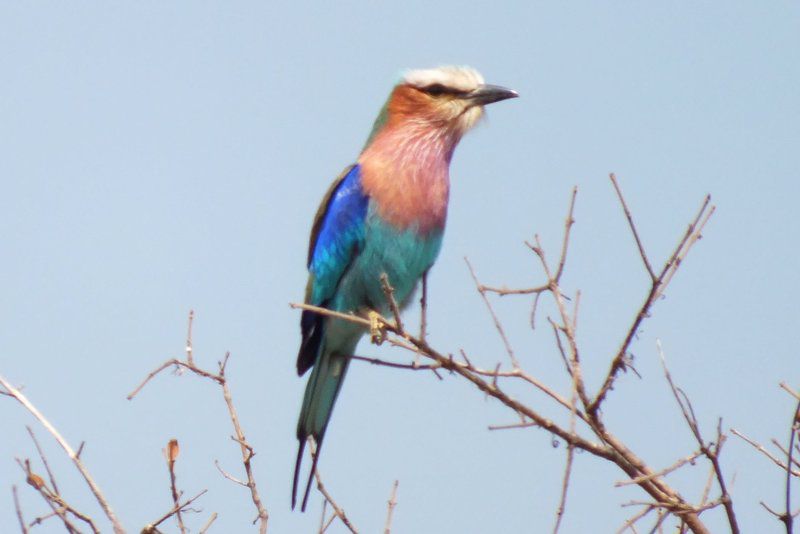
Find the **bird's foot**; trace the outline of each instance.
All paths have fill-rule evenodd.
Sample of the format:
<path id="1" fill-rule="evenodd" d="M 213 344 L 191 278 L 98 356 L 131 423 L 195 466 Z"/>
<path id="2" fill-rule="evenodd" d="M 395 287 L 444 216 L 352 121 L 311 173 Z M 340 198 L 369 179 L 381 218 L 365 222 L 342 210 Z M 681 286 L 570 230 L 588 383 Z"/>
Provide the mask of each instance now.
<path id="1" fill-rule="evenodd" d="M 373 344 L 380 345 L 386 340 L 386 331 L 385 329 L 386 325 L 381 315 L 377 312 L 371 309 L 368 313 L 368 317 L 370 324 L 370 331 L 371 341 Z"/>

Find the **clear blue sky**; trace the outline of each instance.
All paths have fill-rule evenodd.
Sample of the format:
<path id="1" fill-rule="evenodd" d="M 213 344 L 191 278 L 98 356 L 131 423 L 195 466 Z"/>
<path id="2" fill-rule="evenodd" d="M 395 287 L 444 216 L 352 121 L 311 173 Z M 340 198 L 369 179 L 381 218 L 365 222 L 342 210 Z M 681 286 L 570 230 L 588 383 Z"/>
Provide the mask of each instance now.
<path id="1" fill-rule="evenodd" d="M 315 494 L 307 514 L 289 512 L 295 422 L 305 381 L 294 374 L 299 315 L 286 305 L 303 297 L 307 235 L 316 205 L 331 180 L 357 156 L 379 107 L 402 69 L 455 63 L 475 66 L 491 82 L 515 88 L 522 98 L 490 107 L 488 121 L 463 141 L 454 158 L 450 217 L 442 253 L 430 281 L 430 341 L 444 352 L 463 348 L 488 367 L 505 356 L 461 259 L 468 255 L 484 282 L 522 286 L 542 282 L 540 269 L 522 243 L 536 232 L 555 256 L 571 186 L 580 186 L 566 289 L 582 289 L 579 334 L 591 386 L 596 386 L 646 291 L 647 281 L 606 174 L 617 172 L 653 261 L 664 259 L 706 193 L 711 193 L 718 212 L 632 348 L 643 380 L 624 375 L 605 410 L 611 428 L 657 469 L 695 448 L 661 376 L 654 339 L 661 339 L 675 377 L 692 397 L 710 436 L 717 417 L 762 441 L 787 435 L 792 402 L 776 385 L 783 379 L 797 386 L 800 303 L 797 199 L 800 192 L 800 6 L 795 2 L 614 3 L 477 3 L 439 2 L 291 4 L 184 2 L 90 3 L 3 3 L 0 7 L 0 246 L 0 371 L 29 395 L 74 444 L 86 440 L 84 458 L 122 519 L 134 531 L 169 508 L 168 481 L 160 449 L 174 436 L 182 443 L 177 480 L 187 494 L 210 488 L 200 506 L 220 513 L 215 532 L 247 532 L 253 512 L 245 491 L 219 477 L 212 460 L 238 474 L 238 462 L 219 391 L 192 377 L 161 376 L 132 403 L 124 397 L 158 362 L 181 354 L 187 311 L 196 309 L 195 340 L 198 359 L 209 367 L 230 349 L 229 376 L 247 435 L 259 453 L 253 466 L 271 516 L 271 532 L 310 532 L 318 525 L 320 498 Z M 364 533 L 381 529 L 391 483 L 400 479 L 395 532 L 539 532 L 551 529 L 565 454 L 540 430 L 489 432 L 486 425 L 514 421 L 511 414 L 461 381 L 354 364 L 331 423 L 320 468 L 329 488 Z M 612 532 L 632 513 L 618 504 L 643 495 L 637 489 L 613 489 L 618 470 L 584 454 L 578 455 L 563 533 Z M 780 471 L 734 437 L 725 446 L 724 459 L 744 532 L 781 532 L 757 501 L 779 502 Z M 0 398 L 0 532 L 15 531 L 10 484 L 20 484 L 27 515 L 42 509 L 12 459 L 35 453 L 23 428 L 31 419 L 9 400 Z M 549 331 L 528 328 L 529 299 L 497 303 L 520 359 L 537 376 L 567 388 Z M 100 512 L 51 440 L 39 432 L 69 500 L 100 518 Z M 706 467 L 696 467 L 673 481 L 689 498 L 700 494 Z M 559 415 L 543 396 L 514 391 L 547 414 Z M 364 343 L 360 353 L 392 356 Z M 720 531 L 723 514 L 713 513 L 712 530 Z"/>

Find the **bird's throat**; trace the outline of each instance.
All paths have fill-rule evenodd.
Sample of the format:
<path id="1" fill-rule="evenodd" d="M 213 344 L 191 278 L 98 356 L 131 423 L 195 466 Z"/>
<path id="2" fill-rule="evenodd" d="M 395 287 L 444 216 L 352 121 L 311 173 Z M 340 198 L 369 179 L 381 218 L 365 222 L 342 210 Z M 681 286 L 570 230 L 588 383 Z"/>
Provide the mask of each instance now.
<path id="1" fill-rule="evenodd" d="M 457 141 L 451 132 L 417 126 L 408 128 L 386 129 L 377 134 L 359 158 L 362 176 L 362 187 L 372 201 L 378 215 L 387 222 L 403 229 L 414 228 L 422 233 L 441 230 L 445 224 L 449 191 L 449 164 Z"/>

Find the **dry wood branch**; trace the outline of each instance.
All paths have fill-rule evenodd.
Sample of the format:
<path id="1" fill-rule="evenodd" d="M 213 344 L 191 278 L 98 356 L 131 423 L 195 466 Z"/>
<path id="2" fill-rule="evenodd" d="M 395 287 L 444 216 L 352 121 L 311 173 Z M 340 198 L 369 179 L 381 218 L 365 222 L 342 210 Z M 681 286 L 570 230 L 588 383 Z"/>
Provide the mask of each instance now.
<path id="1" fill-rule="evenodd" d="M 800 393 L 799 393 L 786 384 L 785 382 L 782 382 L 778 385 L 788 393 L 793 396 L 796 400 L 800 401 Z"/>
<path id="2" fill-rule="evenodd" d="M 615 487 L 620 487 L 633 484 L 639 484 L 645 481 L 664 476 L 678 469 L 688 463 L 693 463 L 696 458 L 703 454 L 702 451 L 697 451 L 687 456 L 680 459 L 670 466 L 660 471 L 644 476 L 634 478 L 628 480 L 618 481 L 615 483 Z"/>
<path id="3" fill-rule="evenodd" d="M 761 444 L 742 433 L 734 428 L 730 428 L 731 433 L 739 437 L 764 455 L 783 470 L 787 470 L 787 465 L 782 461 L 771 453 Z M 800 476 L 800 471 L 796 470 L 792 470 L 792 475 L 796 476 Z"/>
<path id="4" fill-rule="evenodd" d="M 425 271 L 422 276 L 421 283 L 420 310 L 420 329 L 419 338 L 425 340 L 427 335 L 427 283 L 428 271 Z"/>
<path id="5" fill-rule="evenodd" d="M 391 534 L 391 528 L 394 510 L 397 504 L 397 492 L 399 481 L 395 479 L 389 499 L 387 503 L 387 516 L 384 529 L 384 534 Z"/>
<path id="6" fill-rule="evenodd" d="M 519 363 L 516 358 L 513 350 L 502 325 L 486 295 L 486 293 L 478 279 L 472 266 L 468 259 L 465 257 L 464 259 L 477 289 L 485 305 L 491 316 L 496 329 L 501 338 L 512 366 L 515 369 L 519 369 Z"/>
<path id="7" fill-rule="evenodd" d="M 649 505 L 644 505 L 641 510 L 629 518 L 616 532 L 616 534 L 622 534 L 627 530 L 631 530 L 635 534 L 637 532 L 634 526 L 637 522 L 647 516 L 651 512 L 657 508 Z"/>
<path id="8" fill-rule="evenodd" d="M 349 519 L 342 508 L 335 501 L 325 487 L 318 469 L 315 469 L 314 476 L 317 484 L 317 488 L 323 496 L 326 502 L 330 504 L 335 516 L 339 518 L 343 525 L 353 534 L 357 534 L 358 532 Z M 317 450 L 316 445 L 312 439 L 308 441 L 312 458 L 316 459 Z"/>
<path id="9" fill-rule="evenodd" d="M 253 448 L 247 441 L 234 405 L 226 374 L 227 364 L 231 354 L 227 352 L 222 361 L 218 363 L 218 373 L 213 373 L 196 366 L 192 360 L 182 361 L 178 359 L 168 360 L 149 373 L 136 389 L 127 396 L 127 400 L 132 400 L 150 380 L 167 368 L 172 367 L 185 369 L 197 375 L 216 382 L 221 388 L 223 396 L 235 434 L 232 439 L 238 443 L 241 449 L 242 461 L 247 481 L 241 484 L 249 489 L 252 502 L 257 512 L 257 516 L 253 523 L 259 523 L 259 533 L 264 534 L 267 530 L 269 516 L 258 491 L 252 468 L 252 459 L 256 453 Z M 187 340 L 187 355 L 193 354 L 193 348 L 191 336 L 194 312 L 190 310 Z M 225 477 L 240 482 L 232 477 Z"/>
<path id="10" fill-rule="evenodd" d="M 679 388 L 675 384 L 667 367 L 660 341 L 656 342 L 665 377 L 687 423 L 700 448 L 703 455 L 709 460 L 713 467 L 717 482 L 721 492 L 720 501 L 724 507 L 732 534 L 736 534 L 740 532 L 733 505 L 719 461 L 719 453 L 726 439 L 721 430 L 721 419 L 718 423 L 716 443 L 706 443 L 703 439 L 695 413 L 688 396 Z"/>
<path id="11" fill-rule="evenodd" d="M 83 477 L 93 495 L 100 505 L 109 521 L 111 522 L 115 534 L 124 534 L 124 529 L 116 516 L 107 500 L 83 463 L 80 458 L 80 454 L 76 452 L 66 440 L 22 392 L 16 388 L 2 376 L 0 376 L 0 384 L 6 391 L 29 411 L 55 439 L 76 467 Z"/>
<path id="12" fill-rule="evenodd" d="M 535 410 L 515 399 L 473 371 L 474 368 L 467 358 L 463 364 L 433 349 L 429 344 L 404 331 L 398 331 L 390 321 L 382 319 L 383 329 L 395 336 L 387 338 L 391 345 L 413 352 L 418 351 L 424 356 L 432 360 L 441 367 L 469 381 L 485 394 L 496 399 L 516 413 L 529 419 L 532 424 L 540 427 L 579 449 L 614 463 L 631 477 L 651 474 L 652 470 L 639 458 L 605 428 L 601 428 L 603 443 L 599 444 L 588 440 L 545 417 Z M 694 533 L 707 534 L 708 531 L 693 511 L 691 505 L 687 504 L 680 495 L 660 480 L 648 480 L 639 485 L 659 502 L 659 506 L 678 510 L 685 514 L 686 521 Z M 342 319 L 361 325 L 368 326 L 369 322 L 361 317 L 335 312 L 322 308 L 300 304 L 291 304 L 292 307 L 311 310 L 321 314 Z"/>
<path id="13" fill-rule="evenodd" d="M 386 273 L 382 273 L 380 277 L 381 285 L 388 302 L 396 324 L 398 329 L 402 330 L 403 328 L 399 307 L 394 297 L 394 289 L 390 282 Z"/>
<path id="14" fill-rule="evenodd" d="M 611 390 L 620 370 L 626 367 L 627 354 L 631 343 L 636 335 L 643 320 L 650 315 L 651 308 L 667 287 L 672 277 L 688 254 L 694 243 L 701 238 L 703 229 L 716 208 L 710 205 L 710 196 L 706 196 L 698 212 L 659 274 L 653 281 L 650 289 L 647 295 L 612 362 L 603 384 L 587 409 L 590 414 L 596 413 L 610 390 Z M 620 190 L 619 197 L 624 203 L 624 199 Z M 631 219 L 630 224 L 635 228 Z"/>
<path id="15" fill-rule="evenodd" d="M 91 528 L 93 533 L 98 534 L 99 530 L 89 516 L 80 512 L 70 505 L 59 495 L 55 493 L 53 489 L 48 487 L 44 479 L 32 471 L 30 462 L 27 458 L 23 461 L 17 459 L 15 460 L 26 476 L 26 482 L 37 491 L 53 512 L 51 513 L 34 519 L 29 526 L 42 523 L 46 519 L 50 517 L 58 517 L 62 522 L 66 530 L 71 533 L 78 533 L 80 532 L 74 524 L 70 521 L 69 514 L 86 523 Z"/>
<path id="16" fill-rule="evenodd" d="M 436 371 L 440 366 L 433 364 L 418 364 L 413 362 L 411 363 L 400 363 L 374 358 L 354 355 L 350 357 L 354 360 L 363 361 L 374 365 L 383 366 L 400 369 L 405 369 L 414 371 L 427 370 Z M 441 379 L 441 375 L 437 377 Z"/>
<path id="17" fill-rule="evenodd" d="M 774 438 L 772 438 L 771 441 L 775 447 L 779 449 L 781 453 L 789 457 L 790 453 L 792 454 L 791 461 L 793 466 L 797 466 L 800 467 L 800 461 L 793 457 L 794 453 L 787 449 L 782 445 Z M 799 449 L 797 445 L 794 446 L 794 451 L 798 451 Z M 797 476 L 793 471 L 793 476 Z"/>
<path id="18" fill-rule="evenodd" d="M 794 446 L 795 439 L 800 429 L 800 397 L 787 387 L 785 388 L 799 400 L 792 415 L 790 427 L 790 435 L 787 449 L 787 453 L 785 491 L 785 511 L 780 518 L 783 522 L 785 526 L 787 534 L 793 534 L 793 529 L 794 517 L 791 507 L 791 482 Z"/>
<path id="19" fill-rule="evenodd" d="M 29 529 L 25 521 L 19 500 L 18 493 L 16 485 L 12 485 L 12 492 L 16 515 L 20 526 L 20 531 L 24 534 L 28 534 Z"/>
<path id="20" fill-rule="evenodd" d="M 50 480 L 53 492 L 57 495 L 59 494 L 58 487 L 53 473 L 50 467 L 46 457 L 31 427 L 26 425 L 26 429 L 33 442 L 41 460 L 44 466 Z"/>
<path id="21" fill-rule="evenodd" d="M 568 249 L 571 229 L 574 224 L 575 220 L 573 215 L 578 188 L 574 185 L 572 192 L 567 216 L 565 220 L 565 226 L 559 262 L 554 279 L 556 283 L 560 282 L 566 263 Z"/>
<path id="22" fill-rule="evenodd" d="M 188 511 L 191 504 L 208 491 L 205 489 L 192 497 L 181 503 L 175 505 L 167 512 L 155 521 L 145 526 L 140 533 L 145 534 L 157 534 L 158 532 L 157 526 L 179 512 L 183 512 Z"/>
<path id="23" fill-rule="evenodd" d="M 615 190 L 629 224 L 632 233 L 635 240 L 642 260 L 652 282 L 656 282 L 657 278 L 649 261 L 646 254 L 630 211 L 617 181 L 614 173 L 610 173 L 609 177 Z"/>
<path id="24" fill-rule="evenodd" d="M 173 506 L 178 508 L 175 515 L 178 526 L 182 534 L 186 534 L 186 529 L 179 504 L 180 499 L 182 492 L 178 492 L 176 481 L 175 465 L 179 452 L 179 446 L 176 439 L 171 439 L 164 451 L 166 459 L 170 481 L 170 490 L 173 501 Z M 192 315 L 190 315 L 190 326 L 191 320 Z"/>
<path id="25" fill-rule="evenodd" d="M 217 512 L 213 512 L 210 516 L 208 520 L 203 527 L 199 530 L 199 534 L 205 534 L 209 530 L 211 526 L 217 518 L 218 516 Z"/>

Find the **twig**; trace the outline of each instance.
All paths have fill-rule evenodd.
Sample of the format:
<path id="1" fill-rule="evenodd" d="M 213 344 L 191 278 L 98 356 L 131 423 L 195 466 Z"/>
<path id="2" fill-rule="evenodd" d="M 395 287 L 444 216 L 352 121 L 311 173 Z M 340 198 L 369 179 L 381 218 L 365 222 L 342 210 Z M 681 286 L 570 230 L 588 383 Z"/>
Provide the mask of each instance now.
<path id="1" fill-rule="evenodd" d="M 566 263 L 568 247 L 570 238 L 570 232 L 575 220 L 573 215 L 578 188 L 574 185 L 572 192 L 567 216 L 565 220 L 565 227 L 563 237 L 560 257 L 554 280 L 558 283 L 560 282 Z"/>
<path id="2" fill-rule="evenodd" d="M 62 522 L 66 530 L 70 533 L 77 533 L 81 532 L 77 528 L 70 520 L 67 514 L 71 514 L 88 525 L 95 534 L 99 533 L 99 529 L 95 525 L 92 519 L 87 515 L 80 512 L 70 505 L 59 495 L 46 486 L 46 482 L 38 475 L 33 472 L 29 460 L 22 461 L 17 458 L 16 461 L 26 476 L 26 482 L 37 491 L 53 512 L 45 516 L 39 517 L 33 520 L 29 526 L 42 523 L 46 519 L 50 517 L 57 516 Z"/>
<path id="3" fill-rule="evenodd" d="M 227 352 L 222 361 L 218 362 L 219 372 L 215 374 L 198 367 L 191 360 L 183 361 L 176 359 L 168 360 L 149 373 L 136 389 L 127 396 L 128 401 L 133 399 L 149 381 L 165 369 L 174 366 L 188 370 L 197 375 L 213 381 L 220 385 L 235 435 L 232 439 L 240 445 L 243 466 L 247 477 L 247 482 L 243 483 L 231 477 L 226 477 L 242 484 L 250 490 L 251 498 L 257 512 L 257 516 L 253 523 L 259 522 L 259 533 L 264 534 L 267 530 L 269 516 L 258 492 L 252 469 L 252 459 L 255 454 L 253 447 L 247 442 L 236 411 L 225 373 L 227 364 L 231 353 Z M 191 335 L 194 312 L 190 310 L 187 343 L 187 354 L 193 352 Z"/>
<path id="4" fill-rule="evenodd" d="M 403 325 L 400 312 L 399 307 L 394 297 L 394 290 L 389 281 L 387 273 L 382 273 L 380 276 L 381 285 L 392 313 L 394 317 L 397 328 L 402 331 L 403 329 Z"/>
<path id="5" fill-rule="evenodd" d="M 612 387 L 619 371 L 625 367 L 625 362 L 628 349 L 636 334 L 642 321 L 649 316 L 650 309 L 666 288 L 675 272 L 682 263 L 692 246 L 701 236 L 705 225 L 715 210 L 715 206 L 710 206 L 710 196 L 706 196 L 697 214 L 662 269 L 661 273 L 656 277 L 644 302 L 640 308 L 619 349 L 613 359 L 602 386 L 586 410 L 592 415 L 597 412 L 606 396 Z M 620 198 L 623 198 L 620 191 Z"/>
<path id="6" fill-rule="evenodd" d="M 617 181 L 614 173 L 610 173 L 609 177 L 617 194 L 619 200 L 621 204 L 637 246 L 642 260 L 652 282 L 655 283 L 657 278 L 648 259 L 631 214 Z"/>
<path id="7" fill-rule="evenodd" d="M 0 384 L 6 391 L 26 408 L 45 428 L 56 440 L 76 467 L 81 474 L 112 525 L 115 534 L 124 534 L 124 529 L 114 513 L 110 505 L 84 465 L 79 456 L 65 439 L 61 435 L 58 431 L 30 401 L 16 388 L 0 374 Z"/>
<path id="8" fill-rule="evenodd" d="M 405 369 L 414 371 L 429 370 L 433 372 L 439 380 L 443 378 L 438 374 L 437 370 L 440 366 L 436 364 L 419 364 L 414 362 L 407 364 L 388 361 L 377 358 L 365 357 L 352 354 L 351 359 L 367 362 L 373 365 L 383 366 L 400 369 Z"/>
<path id="9" fill-rule="evenodd" d="M 791 466 L 793 463 L 794 441 L 800 427 L 800 398 L 798 398 L 798 403 L 792 416 L 792 420 L 790 426 L 790 435 L 787 450 L 787 463 L 785 489 L 785 512 L 781 519 L 785 524 L 787 534 L 793 534 L 793 522 L 794 518 L 792 514 L 791 505 Z"/>
<path id="10" fill-rule="evenodd" d="M 651 480 L 655 478 L 664 476 L 678 469 L 688 463 L 693 463 L 697 457 L 703 454 L 702 451 L 696 451 L 690 455 L 680 459 L 670 466 L 660 471 L 644 476 L 637 477 L 632 479 L 619 481 L 615 482 L 615 487 L 620 487 L 633 484 L 639 484 L 645 481 Z"/>
<path id="11" fill-rule="evenodd" d="M 179 447 L 177 439 L 172 438 L 169 442 L 164 452 L 166 458 L 170 480 L 170 489 L 173 502 L 173 506 L 177 507 L 179 505 L 179 501 L 181 494 L 177 489 L 176 482 L 175 465 L 179 452 Z M 186 528 L 184 524 L 180 508 L 179 507 L 175 514 L 175 515 L 178 526 L 182 534 L 186 533 Z M 190 326 L 191 324 L 191 314 L 190 316 Z"/>
<path id="12" fill-rule="evenodd" d="M 799 393 L 793 389 L 784 382 L 782 382 L 778 385 L 783 389 L 791 395 L 797 400 L 800 401 L 800 393 Z"/>
<path id="13" fill-rule="evenodd" d="M 36 448 L 40 458 L 44 466 L 50 480 L 53 491 L 57 496 L 59 493 L 58 487 L 53 473 L 45 456 L 43 450 L 40 445 L 31 427 L 26 425 L 26 429 L 28 432 Z"/>
<path id="14" fill-rule="evenodd" d="M 671 390 L 691 431 L 697 442 L 701 451 L 708 459 L 713 466 L 718 485 L 722 494 L 720 500 L 724 507 L 732 534 L 739 534 L 740 531 L 730 495 L 727 490 L 726 484 L 719 461 L 719 453 L 726 437 L 721 431 L 721 419 L 718 423 L 716 444 L 709 445 L 703 440 L 693 408 L 686 394 L 676 386 L 667 367 L 661 343 L 658 339 L 656 342 L 664 373 Z"/>
<path id="15" fill-rule="evenodd" d="M 199 530 L 199 534 L 205 534 L 209 529 L 218 516 L 217 512 L 213 512 L 204 526 Z"/>
<path id="16" fill-rule="evenodd" d="M 187 337 L 185 349 L 188 364 L 191 366 L 194 366 L 193 355 L 192 329 L 194 317 L 194 310 L 190 310 L 189 314 L 187 332 Z"/>
<path id="17" fill-rule="evenodd" d="M 626 530 L 631 529 L 635 534 L 636 530 L 634 527 L 635 523 L 642 519 L 655 509 L 655 507 L 650 505 L 645 505 L 641 510 L 629 518 L 616 532 L 616 534 L 622 534 Z"/>
<path id="18" fill-rule="evenodd" d="M 314 474 L 317 484 L 317 488 L 331 507 L 336 517 L 338 517 L 345 527 L 349 529 L 352 534 L 357 534 L 358 532 L 353 525 L 343 510 L 335 501 L 325 487 L 323 483 L 318 469 L 315 469 Z M 312 457 L 316 458 L 317 448 L 313 440 L 309 440 L 310 450 Z"/>
<path id="19" fill-rule="evenodd" d="M 764 446 L 748 437 L 739 431 L 733 428 L 730 428 L 731 433 L 739 437 L 763 454 L 783 470 L 788 469 L 786 464 L 785 464 L 779 459 L 767 450 Z M 792 470 L 792 474 L 795 476 L 800 476 L 800 471 Z"/>
<path id="20" fill-rule="evenodd" d="M 154 534 L 158 532 L 157 526 L 162 523 L 180 511 L 186 511 L 189 506 L 196 500 L 209 491 L 205 489 L 182 503 L 179 503 L 174 506 L 167 512 L 155 521 L 145 526 L 142 530 L 142 534 Z"/>
<path id="21" fill-rule="evenodd" d="M 12 491 L 13 499 L 15 507 L 16 514 L 20 527 L 22 534 L 28 534 L 29 529 L 25 522 L 23 514 L 19 500 L 18 493 L 16 485 L 12 485 Z"/>
<path id="22" fill-rule="evenodd" d="M 387 516 L 384 529 L 384 534 L 391 534 L 391 527 L 393 515 L 394 510 L 397 504 L 397 499 L 396 497 L 399 481 L 395 479 L 389 499 L 387 503 Z"/>
<path id="23" fill-rule="evenodd" d="M 464 260 L 468 268 L 477 290 L 492 318 L 495 328 L 500 336 L 512 366 L 515 370 L 520 368 L 519 363 L 514 354 L 513 350 L 500 321 L 496 314 L 481 285 L 469 260 L 465 256 Z"/>
<path id="24" fill-rule="evenodd" d="M 428 271 L 425 271 L 422 276 L 421 283 L 420 310 L 420 329 L 419 338 L 425 341 L 427 334 L 427 283 Z"/>

